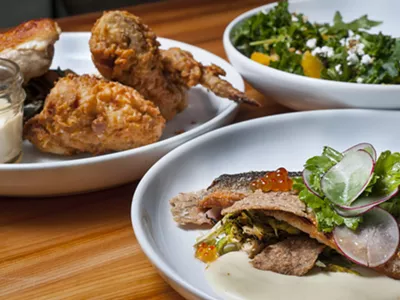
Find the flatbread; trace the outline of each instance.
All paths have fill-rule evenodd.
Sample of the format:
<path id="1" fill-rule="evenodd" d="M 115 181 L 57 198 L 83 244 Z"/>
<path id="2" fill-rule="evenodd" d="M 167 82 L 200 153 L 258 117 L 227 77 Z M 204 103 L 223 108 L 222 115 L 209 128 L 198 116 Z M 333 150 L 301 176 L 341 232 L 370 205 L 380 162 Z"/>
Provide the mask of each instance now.
<path id="1" fill-rule="evenodd" d="M 290 237 L 282 241 L 267 247 L 252 260 L 252 265 L 256 268 L 261 270 L 270 271 L 286 275 L 302 276 L 308 273 L 314 266 L 319 255 L 323 250 L 325 246 L 310 238 L 303 236 L 296 237 Z"/>
<path id="2" fill-rule="evenodd" d="M 313 215 L 307 212 L 306 206 L 303 202 L 299 200 L 298 196 L 293 192 L 272 192 L 264 193 L 258 190 L 241 200 L 236 202 L 231 206 L 222 210 L 222 215 L 233 213 L 245 210 L 263 210 L 282 211 L 291 213 L 303 218 L 313 219 Z"/>
<path id="3" fill-rule="evenodd" d="M 171 207 L 171 211 L 173 216 L 174 221 L 181 225 L 194 224 L 199 225 L 208 224 L 212 224 L 211 220 L 207 218 L 206 214 L 206 210 L 199 208 L 199 202 L 204 196 L 207 190 L 200 190 L 200 191 L 189 193 L 181 193 L 175 197 L 170 200 Z"/>

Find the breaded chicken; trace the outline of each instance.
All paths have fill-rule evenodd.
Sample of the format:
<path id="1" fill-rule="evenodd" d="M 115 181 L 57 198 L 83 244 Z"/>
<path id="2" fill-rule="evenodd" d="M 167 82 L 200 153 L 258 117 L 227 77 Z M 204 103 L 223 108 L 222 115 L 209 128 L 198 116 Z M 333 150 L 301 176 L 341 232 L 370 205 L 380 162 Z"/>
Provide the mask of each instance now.
<path id="1" fill-rule="evenodd" d="M 157 141 L 161 136 L 166 121 L 161 115 L 159 109 L 150 101 L 145 100 L 139 93 L 132 88 L 116 82 L 112 82 L 87 75 L 80 76 L 70 75 L 60 79 L 47 97 L 43 111 L 28 121 L 24 128 L 24 137 L 42 151 L 63 155 L 72 155 L 77 153 L 88 152 L 94 154 L 99 154 L 130 149 L 146 145 Z"/>
<path id="2" fill-rule="evenodd" d="M 116 80 L 126 85 L 133 87 L 146 98 L 154 102 L 159 108 L 162 114 L 167 120 L 172 118 L 176 113 L 183 110 L 187 104 L 187 96 L 185 88 L 172 82 L 164 73 L 157 41 L 156 36 L 139 18 L 126 12 L 115 11 L 106 13 L 97 21 L 92 29 L 92 35 L 89 43 L 93 61 L 100 73 L 106 78 L 112 80 Z"/>
<path id="3" fill-rule="evenodd" d="M 61 31 L 57 23 L 50 19 L 41 19 L 39 20 L 32 20 L 24 23 L 4 33 L 0 33 L 0 58 L 11 59 L 19 65 L 25 84 L 32 78 L 39 77 L 47 72 L 52 62 L 54 51 L 54 43 L 58 40 Z"/>
<path id="4" fill-rule="evenodd" d="M 243 102 L 256 105 L 260 104 L 254 100 L 249 98 L 243 93 L 234 88 L 230 83 L 220 78 L 219 76 L 225 76 L 226 72 L 221 68 L 213 64 L 209 66 L 204 66 L 199 62 L 195 60 L 190 52 L 177 48 L 171 48 L 167 50 L 161 50 L 161 55 L 164 68 L 170 78 L 171 77 L 175 81 L 188 88 L 190 88 L 198 84 L 200 84 L 210 90 L 218 96 L 239 102 Z"/>
<path id="5" fill-rule="evenodd" d="M 241 92 L 235 89 L 227 82 L 218 77 L 224 75 L 224 71 L 216 66 L 203 66 L 192 57 L 190 53 L 176 48 L 160 52 L 155 33 L 136 16 L 124 11 L 111 11 L 105 13 L 97 21 L 92 29 L 92 35 L 89 43 L 93 61 L 100 73 L 106 78 L 117 81 L 135 88 L 148 99 L 154 102 L 159 108 L 164 117 L 168 120 L 186 107 L 187 103 L 185 90 L 199 83 L 219 95 L 236 101 L 257 104 L 257 102 L 248 98 Z"/>

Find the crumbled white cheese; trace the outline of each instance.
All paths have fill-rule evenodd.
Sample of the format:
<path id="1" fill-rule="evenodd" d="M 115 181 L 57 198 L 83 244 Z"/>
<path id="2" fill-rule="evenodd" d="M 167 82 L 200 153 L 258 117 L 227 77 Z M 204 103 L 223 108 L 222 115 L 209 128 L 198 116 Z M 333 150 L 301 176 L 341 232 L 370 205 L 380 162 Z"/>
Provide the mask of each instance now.
<path id="1" fill-rule="evenodd" d="M 350 48 L 349 48 L 347 52 L 349 54 L 347 55 L 354 54 L 356 53 L 356 48 L 354 47 Z"/>
<path id="2" fill-rule="evenodd" d="M 358 63 L 359 61 L 359 60 L 358 56 L 354 53 L 348 53 L 348 55 L 347 60 L 349 65 L 354 65 Z"/>
<path id="3" fill-rule="evenodd" d="M 325 56 L 330 57 L 332 57 L 334 53 L 334 51 L 332 47 L 325 46 L 324 45 L 321 49 L 324 54 L 325 52 Z"/>
<path id="4" fill-rule="evenodd" d="M 356 53 L 361 56 L 365 54 L 364 50 L 365 46 L 363 43 L 358 43 L 357 45 L 356 43 L 355 49 Z"/>
<path id="5" fill-rule="evenodd" d="M 367 54 L 365 55 L 363 55 L 361 59 L 361 63 L 365 65 L 367 65 L 371 63 L 372 62 L 372 58 Z"/>
<path id="6" fill-rule="evenodd" d="M 315 56 L 319 55 L 323 57 L 329 57 L 333 56 L 334 52 L 333 48 L 331 47 L 325 46 L 321 47 L 323 48 L 317 47 L 312 51 L 312 55 Z"/>
<path id="7" fill-rule="evenodd" d="M 347 45 L 347 39 L 346 38 L 342 38 L 340 41 L 340 44 L 343 46 Z"/>
<path id="8" fill-rule="evenodd" d="M 316 38 L 312 38 L 312 39 L 307 40 L 306 45 L 308 48 L 313 49 L 316 47 L 317 40 Z"/>
<path id="9" fill-rule="evenodd" d="M 316 48 L 312 50 L 311 54 L 314 56 L 316 56 L 321 53 L 321 48 L 320 47 L 316 47 Z"/>
<path id="10" fill-rule="evenodd" d="M 299 21 L 297 17 L 293 15 L 292 14 L 291 21 L 294 22 L 298 22 Z"/>
<path id="11" fill-rule="evenodd" d="M 342 73 L 341 66 L 342 68 L 341 64 L 339 64 L 335 66 L 335 68 L 336 72 L 340 75 L 342 75 Z"/>
<path id="12" fill-rule="evenodd" d="M 348 36 L 351 37 L 355 34 L 354 33 L 352 30 L 348 30 Z"/>
<path id="13" fill-rule="evenodd" d="M 356 79 L 357 84 L 358 83 L 362 83 L 363 82 L 363 78 L 359 77 Z"/>
<path id="14" fill-rule="evenodd" d="M 299 50 L 296 50 L 295 53 L 301 55 L 303 53 Z"/>

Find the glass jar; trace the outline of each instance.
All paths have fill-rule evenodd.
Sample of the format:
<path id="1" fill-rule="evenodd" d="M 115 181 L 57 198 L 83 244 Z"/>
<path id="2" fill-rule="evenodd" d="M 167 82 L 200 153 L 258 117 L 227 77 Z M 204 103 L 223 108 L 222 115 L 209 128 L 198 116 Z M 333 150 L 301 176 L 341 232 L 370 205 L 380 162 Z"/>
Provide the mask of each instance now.
<path id="1" fill-rule="evenodd" d="M 18 161 L 22 154 L 23 114 L 23 103 L 25 99 L 25 92 L 22 86 L 23 79 L 18 65 L 12 61 L 0 58 L 0 163 L 13 163 Z"/>

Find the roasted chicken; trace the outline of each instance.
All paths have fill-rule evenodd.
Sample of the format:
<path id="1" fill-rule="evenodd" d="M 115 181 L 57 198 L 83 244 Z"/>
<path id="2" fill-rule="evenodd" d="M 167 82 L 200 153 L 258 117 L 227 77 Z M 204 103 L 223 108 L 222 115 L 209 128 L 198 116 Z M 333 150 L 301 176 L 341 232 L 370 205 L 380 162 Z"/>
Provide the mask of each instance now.
<path id="1" fill-rule="evenodd" d="M 150 101 L 145 100 L 139 93 L 132 88 L 116 82 L 112 82 L 89 75 L 77 76 L 72 74 L 60 79 L 47 97 L 42 112 L 29 120 L 24 126 L 24 137 L 42 151 L 64 155 L 70 155 L 83 152 L 88 152 L 94 154 L 99 154 L 130 149 L 155 142 L 160 138 L 166 121 L 161 115 L 159 109 Z"/>
<path id="2" fill-rule="evenodd" d="M 156 39 L 155 33 L 136 16 L 124 11 L 111 11 L 105 13 L 97 21 L 92 29 L 92 35 L 89 43 L 93 61 L 99 71 L 105 78 L 118 81 L 135 88 L 147 99 L 151 100 L 159 107 L 162 114 L 168 121 L 187 106 L 186 90 L 191 87 L 200 83 L 218 95 L 240 102 L 245 102 L 258 105 L 257 101 L 247 98 L 245 94 L 233 88 L 230 84 L 218 77 L 226 73 L 217 66 L 204 66 L 193 58 L 191 54 L 178 48 L 174 48 L 164 51 L 159 49 L 159 44 Z"/>
<path id="3" fill-rule="evenodd" d="M 43 19 L 39 20 L 32 20 L 24 23 L 4 33 L 0 34 L 0 58 L 3 58 L 12 60 L 18 64 L 24 79 L 24 83 L 26 83 L 32 78 L 39 77 L 47 72 L 52 62 L 54 51 L 54 43 L 58 40 L 61 31 L 56 22 L 50 19 Z"/>

